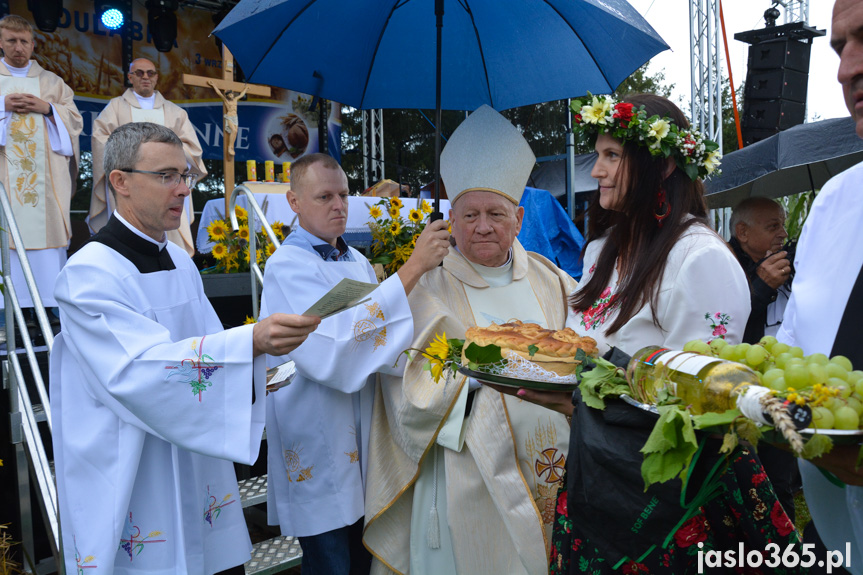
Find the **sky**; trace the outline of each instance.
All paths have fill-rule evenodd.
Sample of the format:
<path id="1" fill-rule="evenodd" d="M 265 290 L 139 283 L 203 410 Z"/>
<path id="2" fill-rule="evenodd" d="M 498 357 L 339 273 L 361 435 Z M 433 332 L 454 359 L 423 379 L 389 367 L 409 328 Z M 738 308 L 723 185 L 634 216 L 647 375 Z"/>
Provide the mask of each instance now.
<path id="1" fill-rule="evenodd" d="M 691 76 L 689 26 L 689 0 L 628 0 L 641 13 L 671 48 L 653 58 L 648 69 L 649 74 L 664 71 L 667 83 L 676 84 L 673 94 L 675 101 L 681 96 L 687 109 L 691 98 Z M 812 44 L 807 97 L 807 121 L 842 117 L 850 115 L 844 103 L 840 86 L 836 80 L 839 58 L 829 46 L 833 0 L 810 0 L 808 25 L 827 32 L 825 36 L 814 39 Z M 723 0 L 722 6 L 730 55 L 731 71 L 736 90 L 746 78 L 746 64 L 749 45 L 734 39 L 734 34 L 745 31 L 764 28 L 763 12 L 774 3 L 770 0 Z M 723 75 L 727 75 L 728 67 L 724 49 L 720 39 L 721 60 L 723 67 Z M 784 12 L 779 5 L 782 15 L 777 21 L 777 25 L 785 24 Z"/>

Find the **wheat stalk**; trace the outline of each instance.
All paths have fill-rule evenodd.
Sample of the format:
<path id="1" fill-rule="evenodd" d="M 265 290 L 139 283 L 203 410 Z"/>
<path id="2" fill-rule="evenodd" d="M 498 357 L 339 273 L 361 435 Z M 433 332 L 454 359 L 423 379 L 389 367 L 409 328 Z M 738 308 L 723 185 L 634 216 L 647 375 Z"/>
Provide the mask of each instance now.
<path id="1" fill-rule="evenodd" d="M 787 411 L 784 407 L 784 401 L 781 399 L 771 394 L 765 394 L 760 397 L 760 404 L 766 414 L 770 416 L 774 424 L 775 429 L 779 431 L 789 444 L 796 455 L 801 456 L 804 447 L 803 440 Z"/>

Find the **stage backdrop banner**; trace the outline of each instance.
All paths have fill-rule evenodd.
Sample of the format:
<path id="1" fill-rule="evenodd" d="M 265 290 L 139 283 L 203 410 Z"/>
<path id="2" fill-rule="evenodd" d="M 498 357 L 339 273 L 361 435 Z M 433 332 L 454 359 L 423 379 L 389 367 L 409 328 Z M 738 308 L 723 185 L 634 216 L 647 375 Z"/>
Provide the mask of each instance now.
<path id="1" fill-rule="evenodd" d="M 213 37 L 208 36 L 214 25 L 211 12 L 198 8 L 183 6 L 177 10 L 177 39 L 172 50 L 166 53 L 158 52 L 153 45 L 147 23 L 147 12 L 143 2 L 134 2 L 132 28 L 133 58 L 144 57 L 153 61 L 159 74 L 157 88 L 163 96 L 186 110 L 197 132 L 207 160 L 223 158 L 222 102 L 211 89 L 183 85 L 183 73 L 216 78 L 222 78 L 222 57 Z M 89 151 L 92 121 L 111 98 L 121 95 L 126 89 L 121 53 L 122 41 L 120 32 L 108 30 L 99 23 L 92 0 L 65 0 L 58 29 L 51 33 L 36 31 L 35 59 L 45 68 L 63 78 L 76 94 L 75 99 L 84 119 L 84 129 L 80 140 L 81 150 Z M 239 130 L 235 148 L 237 161 L 249 160 L 287 162 L 318 150 L 318 128 L 319 106 L 311 110 L 312 96 L 273 87 L 271 98 L 253 98 L 240 102 L 238 112 Z M 329 153 L 339 160 L 341 131 L 340 104 L 329 102 L 328 106 L 327 127 Z M 26 0 L 10 0 L 10 12 L 34 22 Z M 286 62 L 286 75 L 291 66 Z"/>

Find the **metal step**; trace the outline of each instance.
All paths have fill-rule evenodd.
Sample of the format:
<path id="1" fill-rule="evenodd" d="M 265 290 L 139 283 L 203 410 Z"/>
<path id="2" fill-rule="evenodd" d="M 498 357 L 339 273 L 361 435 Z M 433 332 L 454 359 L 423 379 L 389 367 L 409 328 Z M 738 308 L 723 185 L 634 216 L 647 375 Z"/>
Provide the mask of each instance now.
<path id="1" fill-rule="evenodd" d="M 248 507 L 266 502 L 267 488 L 267 475 L 265 474 L 260 476 L 238 481 L 241 500 L 243 509 Z"/>
<path id="2" fill-rule="evenodd" d="M 302 554 L 299 542 L 296 538 L 280 536 L 254 545 L 251 559 L 244 566 L 246 575 L 268 575 L 278 573 L 301 564 Z"/>

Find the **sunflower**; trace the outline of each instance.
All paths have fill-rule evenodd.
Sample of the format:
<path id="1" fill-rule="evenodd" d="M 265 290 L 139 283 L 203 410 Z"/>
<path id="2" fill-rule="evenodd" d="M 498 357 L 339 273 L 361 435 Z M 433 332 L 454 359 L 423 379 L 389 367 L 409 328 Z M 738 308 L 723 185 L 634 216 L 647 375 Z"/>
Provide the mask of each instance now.
<path id="1" fill-rule="evenodd" d="M 271 256 L 275 253 L 277 249 L 275 245 L 276 244 L 268 243 L 266 247 L 266 253 L 267 257 Z"/>
<path id="2" fill-rule="evenodd" d="M 394 197 L 390 199 L 390 208 L 396 207 L 396 208 L 400 209 L 403 207 L 403 203 L 401 201 L 398 197 Z"/>
<path id="3" fill-rule="evenodd" d="M 382 215 L 382 211 L 380 207 L 376 205 L 374 205 L 369 208 L 369 214 L 371 218 L 377 219 L 381 217 Z"/>
<path id="4" fill-rule="evenodd" d="M 207 230 L 210 240 L 217 242 L 225 238 L 228 233 L 228 228 L 223 220 L 214 220 L 207 228 Z"/>
<path id="5" fill-rule="evenodd" d="M 228 251 L 226 246 L 222 243 L 218 243 L 213 246 L 211 254 L 217 260 L 222 260 L 228 255 Z"/>
<path id="6" fill-rule="evenodd" d="M 254 324 L 257 323 L 256 319 L 250 316 L 246 316 L 246 317 L 243 324 L 244 325 Z"/>
<path id="7" fill-rule="evenodd" d="M 284 230 L 285 225 L 281 221 L 275 220 L 271 226 L 276 237 L 281 241 L 285 238 Z"/>
<path id="8" fill-rule="evenodd" d="M 409 220 L 415 223 L 421 222 L 423 218 L 423 214 L 420 210 L 416 209 L 411 209 L 409 213 Z"/>
<path id="9" fill-rule="evenodd" d="M 247 225 L 240 225 L 239 227 L 238 236 L 240 239 L 248 241 L 249 237 L 249 229 Z"/>
<path id="10" fill-rule="evenodd" d="M 432 212 L 432 208 L 430 204 L 424 200 L 421 200 L 420 207 L 421 211 L 426 214 L 427 214 Z"/>
<path id="11" fill-rule="evenodd" d="M 395 236 L 399 234 L 401 230 L 401 222 L 397 220 L 396 220 L 391 223 L 389 227 L 389 231 L 392 236 Z"/>
<path id="12" fill-rule="evenodd" d="M 235 213 L 238 219 L 246 219 L 248 218 L 248 214 L 246 210 L 242 207 L 240 206 L 235 206 Z"/>
<path id="13" fill-rule="evenodd" d="M 412 248 L 416 248 L 416 244 L 420 234 L 414 234 L 412 237 L 411 244 L 410 244 Z"/>
<path id="14" fill-rule="evenodd" d="M 436 334 L 432 341 L 426 349 L 424 355 L 429 359 L 429 366 L 432 377 L 436 383 L 439 381 L 450 355 L 451 349 L 446 337 L 446 333 L 441 334 Z"/>
<path id="15" fill-rule="evenodd" d="M 391 206 L 388 211 L 390 217 L 394 220 L 395 220 L 400 218 L 400 211 L 399 207 Z"/>

